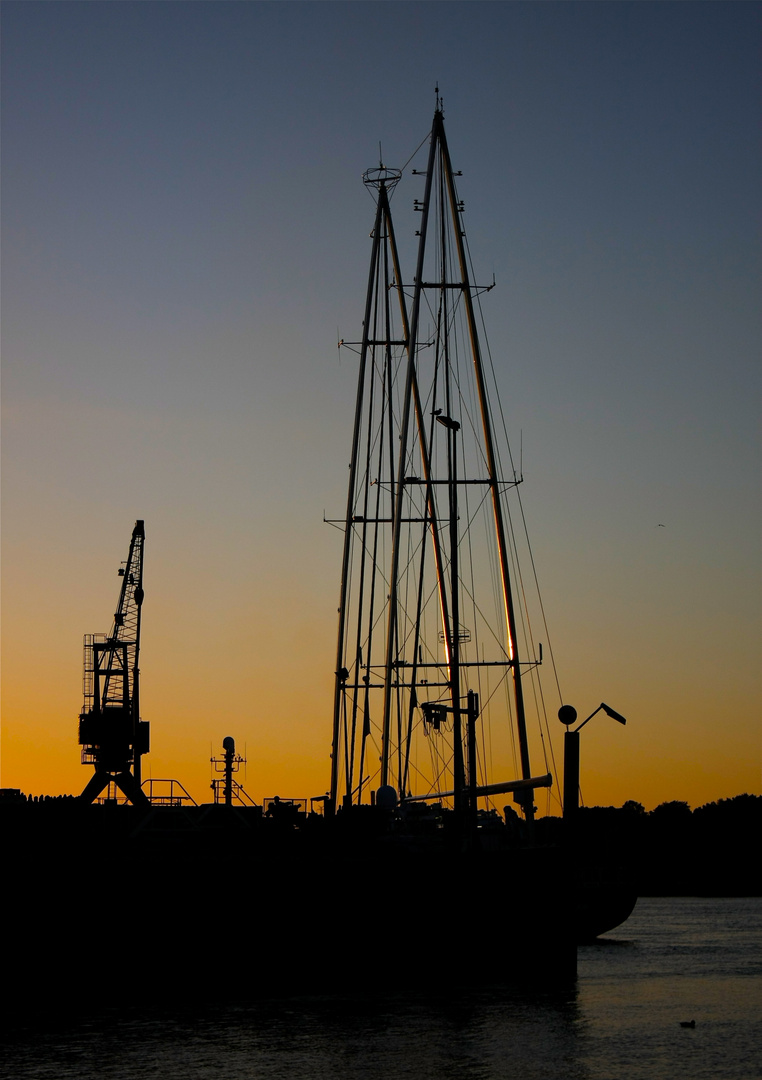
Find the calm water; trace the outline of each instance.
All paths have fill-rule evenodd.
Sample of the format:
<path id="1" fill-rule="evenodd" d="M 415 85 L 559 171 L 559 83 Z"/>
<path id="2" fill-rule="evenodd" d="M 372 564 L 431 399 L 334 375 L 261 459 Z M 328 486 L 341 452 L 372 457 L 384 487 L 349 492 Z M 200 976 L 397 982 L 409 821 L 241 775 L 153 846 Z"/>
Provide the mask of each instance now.
<path id="1" fill-rule="evenodd" d="M 0 1076 L 14 1080 L 135 1080 L 159 1076 L 164 1080 L 355 1080 L 683 1080 L 751 1080 L 762 1076 L 762 899 L 653 899 L 645 898 L 625 924 L 594 945 L 581 948 L 577 989 L 563 994 L 493 990 L 460 994 L 454 1002 L 438 991 L 436 973 L 426 974 L 429 992 L 374 999 L 359 997 L 303 998 L 264 1003 L 254 1001 L 196 1009 L 171 1007 L 171 1000 L 163 1010 L 106 1010 L 63 1021 L 25 1020 L 4 1032 Z M 695 1019 L 696 1029 L 682 1029 L 679 1022 Z"/>

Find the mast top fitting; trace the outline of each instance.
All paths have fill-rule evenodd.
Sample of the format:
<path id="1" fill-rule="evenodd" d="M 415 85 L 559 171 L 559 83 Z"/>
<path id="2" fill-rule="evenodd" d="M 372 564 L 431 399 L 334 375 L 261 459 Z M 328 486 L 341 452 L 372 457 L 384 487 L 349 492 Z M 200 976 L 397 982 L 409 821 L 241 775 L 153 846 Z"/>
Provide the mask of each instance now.
<path id="1" fill-rule="evenodd" d="M 384 185 L 389 190 L 393 189 L 402 177 L 402 171 L 398 169 L 392 169 L 381 165 L 378 167 L 367 169 L 363 176 L 363 181 L 365 185 L 375 187 L 379 189 Z"/>

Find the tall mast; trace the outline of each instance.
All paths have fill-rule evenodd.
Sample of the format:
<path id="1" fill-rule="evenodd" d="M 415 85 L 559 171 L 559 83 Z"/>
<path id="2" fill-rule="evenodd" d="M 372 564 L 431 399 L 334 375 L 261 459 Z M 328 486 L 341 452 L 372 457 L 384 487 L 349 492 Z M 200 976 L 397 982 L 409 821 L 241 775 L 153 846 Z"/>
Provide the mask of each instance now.
<path id="1" fill-rule="evenodd" d="M 512 664 L 512 674 L 522 774 L 523 779 L 531 778 L 531 774 L 517 634 L 500 488 L 500 477 L 497 468 L 489 403 L 486 391 L 480 344 L 477 330 L 462 228 L 455 227 L 453 231 L 456 245 L 479 400 L 499 556 L 506 617 L 508 651 Z M 442 166 L 445 179 L 453 223 L 458 226 L 460 214 L 452 167 L 444 129 L 442 110 L 438 108 L 434 120 L 434 131 L 441 147 Z M 525 810 L 529 818 L 533 816 L 531 789 L 526 801 Z"/>
<path id="2" fill-rule="evenodd" d="M 422 294 L 427 285 L 422 278 L 430 218 L 435 166 L 439 167 L 439 177 L 446 190 L 460 274 L 460 282 L 446 282 L 444 265 L 440 285 L 445 302 L 449 288 L 460 288 L 465 307 L 480 407 L 486 461 L 493 511 L 505 610 L 508 653 L 510 659 L 522 777 L 527 780 L 531 775 L 519 652 L 500 488 L 489 407 L 473 304 L 473 296 L 460 219 L 460 209 L 444 127 L 442 109 L 438 106 L 434 116 L 428 161 L 411 323 L 408 376 L 401 439 L 403 449 L 406 443 L 410 396 L 415 375 L 418 328 Z M 391 700 L 391 669 L 393 662 L 400 533 L 403 509 L 405 455 L 403 450 L 400 461 L 391 574 L 390 615 L 387 648 L 386 698 L 384 708 L 384 746 L 388 757 L 390 704 Z M 450 662 L 455 739 L 455 792 L 461 784 L 462 747 L 459 741 L 460 675 L 458 662 L 459 644 L 457 569 L 457 539 L 452 539 L 453 586 L 452 590 L 453 624 Z M 456 433 L 450 426 L 447 445 L 451 447 L 451 522 L 457 515 L 457 488 L 455 451 Z M 531 791 L 525 797 L 525 811 L 530 818 L 533 813 Z M 382 767 L 382 783 L 387 782 L 388 766 L 386 758 Z M 444 233 L 445 206 L 441 205 L 440 227 Z"/>
<path id="3" fill-rule="evenodd" d="M 393 518 L 392 557 L 389 578 L 389 612 L 387 626 L 387 640 L 384 679 L 383 723 L 381 765 L 381 786 L 389 785 L 389 760 L 394 667 L 397 635 L 399 630 L 397 621 L 399 556 L 405 482 L 405 469 L 413 385 L 415 381 L 415 361 L 418 337 L 421 296 L 420 282 L 423 270 L 435 150 L 435 144 L 432 138 L 426 176 L 426 195 L 424 201 L 413 303 L 407 350 L 408 359 L 399 438 L 400 442 L 399 469 L 396 490 L 396 500 Z M 445 629 L 445 642 L 449 638 Z"/>
<path id="4" fill-rule="evenodd" d="M 359 528 L 363 553 L 360 560 L 376 561 L 377 548 L 367 551 L 369 527 L 376 542 L 381 521 L 378 499 L 374 518 L 369 517 L 369 475 L 360 483 L 363 422 L 366 418 L 365 434 L 369 443 L 373 436 L 366 412 L 378 408 L 383 415 L 382 428 L 388 427 L 387 452 L 391 477 L 396 466 L 395 427 L 392 415 L 396 384 L 393 374 L 392 348 L 410 350 L 410 331 L 389 197 L 400 178 L 399 171 L 381 167 L 366 171 L 364 183 L 377 191 L 376 211 L 362 335 L 344 532 L 335 675 L 330 802 L 335 809 L 338 800 L 341 757 L 343 752 L 346 784 L 345 798 L 352 800 L 353 752 L 363 643 L 369 652 L 372 643 L 367 638 L 361 643 L 361 624 L 358 618 L 354 668 L 348 653 L 348 594 L 351 579 L 350 564 L 353 545 Z M 406 397 L 409 402 L 411 393 L 419 431 L 419 444 L 424 476 L 428 484 L 430 473 L 429 456 L 424 432 L 422 406 L 414 372 L 408 364 L 410 387 Z M 434 560 L 441 573 L 442 561 L 433 494 L 429 483 L 427 493 L 428 515 L 434 534 Z M 395 337 L 388 303 L 390 275 L 398 296 L 401 337 Z M 365 715 L 361 737 L 359 788 L 362 793 L 364 752 L 368 713 L 367 686 L 372 676 L 366 672 Z M 384 374 L 374 396 L 372 369 L 379 349 L 383 351 Z M 389 755 L 388 740 L 384 740 L 383 784 L 387 782 Z M 440 591 L 441 617 L 445 626 L 449 625 L 445 593 Z M 347 713 L 347 682 L 353 678 L 355 694 L 351 698 L 351 718 Z M 360 574 L 358 607 L 362 608 L 365 577 Z M 389 522 L 393 519 L 394 492 L 392 488 L 390 511 Z M 379 391 L 386 398 L 382 406 L 378 406 Z M 367 469 L 370 459 L 369 445 L 365 464 Z M 383 328 L 379 337 L 379 317 Z"/>
<path id="5" fill-rule="evenodd" d="M 372 235 L 373 243 L 367 290 L 361 349 L 350 465 L 350 472 L 344 530 L 344 538 L 339 605 L 338 612 L 339 616 L 335 676 L 333 728 L 331 759 L 330 803 L 332 809 L 336 809 L 338 794 L 338 783 L 341 747 L 340 743 L 342 712 L 346 699 L 343 689 L 350 671 L 344 666 L 345 636 L 350 557 L 352 546 L 353 522 L 357 480 L 362 415 L 366 385 L 366 374 L 371 336 L 371 315 L 375 284 L 378 272 L 380 242 L 386 197 L 386 184 L 382 182 L 379 186 L 379 195 Z"/>

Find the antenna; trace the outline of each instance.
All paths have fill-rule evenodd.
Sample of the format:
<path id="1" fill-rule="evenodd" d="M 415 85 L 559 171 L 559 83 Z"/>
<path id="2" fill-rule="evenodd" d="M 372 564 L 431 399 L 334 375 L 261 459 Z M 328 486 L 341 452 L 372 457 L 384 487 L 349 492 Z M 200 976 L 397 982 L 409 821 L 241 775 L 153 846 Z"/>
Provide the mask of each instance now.
<path id="1" fill-rule="evenodd" d="M 242 764 L 246 776 L 246 743 L 244 757 L 236 752 L 235 739 L 231 736 L 225 736 L 222 741 L 223 753 L 221 757 L 211 756 L 212 776 L 211 788 L 214 794 L 214 805 L 224 804 L 228 808 L 235 803 L 244 806 L 255 806 L 256 804 L 244 787 L 233 778 L 233 774 L 240 770 Z M 223 778 L 214 777 L 214 773 L 223 773 Z"/>

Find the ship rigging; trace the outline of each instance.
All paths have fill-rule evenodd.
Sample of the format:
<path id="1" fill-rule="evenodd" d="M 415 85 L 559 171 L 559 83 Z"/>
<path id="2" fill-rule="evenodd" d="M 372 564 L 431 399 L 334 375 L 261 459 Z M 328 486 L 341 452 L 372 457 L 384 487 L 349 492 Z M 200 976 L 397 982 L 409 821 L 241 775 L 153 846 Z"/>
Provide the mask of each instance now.
<path id="1" fill-rule="evenodd" d="M 454 810 L 476 815 L 478 801 L 510 791 L 528 821 L 534 816 L 534 791 L 552 783 L 547 757 L 542 776 L 531 771 L 525 680 L 542 662 L 542 646 L 534 643 L 531 625 L 514 601 L 517 584 L 524 594 L 506 496 L 521 480 L 512 468 L 506 478 L 495 432 L 496 385 L 481 342 L 479 296 L 485 289 L 474 284 L 465 238 L 464 203 L 459 197 L 445 133 L 442 103 L 438 95 L 425 170 L 423 196 L 413 205 L 420 218 L 415 275 L 405 286 L 390 205 L 403 173 L 380 164 L 363 175 L 376 203 L 362 339 L 355 343 L 359 365 L 344 531 L 335 675 L 330 806 L 349 806 L 378 798 L 387 802 L 446 801 Z M 495 779 L 495 772 L 512 767 L 516 779 Z M 533 682 L 533 696 L 543 714 L 542 694 Z M 512 732 L 509 744 L 496 731 Z"/>

